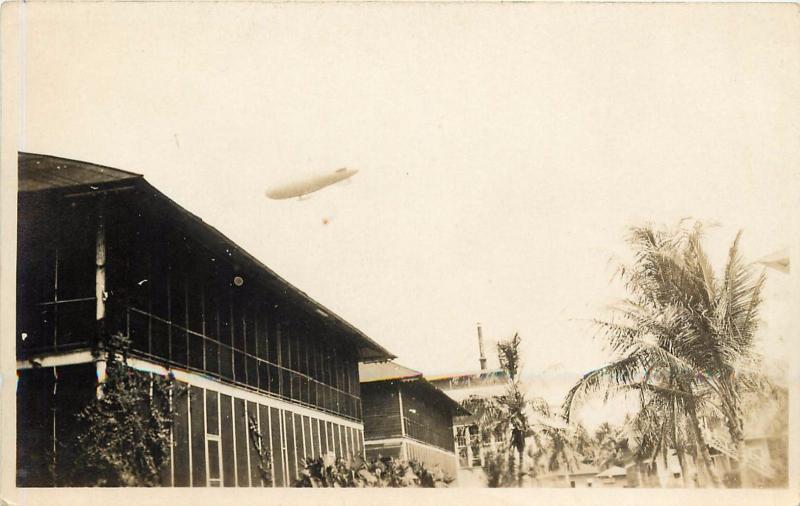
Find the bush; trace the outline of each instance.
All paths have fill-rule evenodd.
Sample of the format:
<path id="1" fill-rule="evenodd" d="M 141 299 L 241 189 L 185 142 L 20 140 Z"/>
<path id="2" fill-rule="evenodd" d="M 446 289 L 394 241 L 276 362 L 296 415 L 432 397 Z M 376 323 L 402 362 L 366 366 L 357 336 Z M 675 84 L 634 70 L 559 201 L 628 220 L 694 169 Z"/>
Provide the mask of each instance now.
<path id="1" fill-rule="evenodd" d="M 510 450 L 503 451 L 493 450 L 487 450 L 484 454 L 484 463 L 483 468 L 487 481 L 487 486 L 491 488 L 508 487 L 513 487 L 518 485 L 518 479 L 511 461 L 513 457 Z"/>
<path id="2" fill-rule="evenodd" d="M 73 486 L 160 486 L 160 473 L 169 458 L 172 417 L 171 398 L 178 395 L 185 395 L 184 389 L 178 389 L 172 377 L 162 377 L 135 370 L 126 365 L 126 339 L 120 336 L 113 336 L 107 349 L 106 378 L 101 387 L 101 395 L 91 401 L 78 415 L 80 428 L 76 440 L 79 458 L 74 469 Z M 122 359 L 117 355 L 122 350 Z"/>
<path id="3" fill-rule="evenodd" d="M 413 459 L 408 461 L 386 457 L 366 460 L 359 456 L 348 459 L 336 458 L 332 453 L 328 456 L 301 460 L 301 478 L 294 483 L 294 487 L 331 488 L 351 488 L 414 487 L 437 488 L 446 487 L 454 480 L 437 467 L 430 469 L 423 464 Z"/>

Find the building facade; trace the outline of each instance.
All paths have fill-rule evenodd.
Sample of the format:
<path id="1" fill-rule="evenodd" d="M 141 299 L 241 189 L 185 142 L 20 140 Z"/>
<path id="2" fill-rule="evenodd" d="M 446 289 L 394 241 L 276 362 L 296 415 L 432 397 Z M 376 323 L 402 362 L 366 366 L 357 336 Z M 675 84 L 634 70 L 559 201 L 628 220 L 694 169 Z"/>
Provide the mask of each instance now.
<path id="1" fill-rule="evenodd" d="M 478 425 L 477 417 L 471 414 L 463 414 L 454 418 L 453 433 L 456 454 L 458 459 L 458 481 L 463 486 L 485 486 L 485 476 L 483 469 L 487 452 L 494 450 L 501 442 L 491 438 L 487 440 L 481 437 Z M 470 373 L 438 376 L 427 378 L 432 384 L 460 404 L 471 397 L 490 397 L 505 394 L 509 381 L 507 375 L 500 369 Z"/>
<path id="2" fill-rule="evenodd" d="M 466 410 L 423 378 L 421 373 L 392 362 L 365 364 L 360 365 L 361 389 L 364 414 L 366 456 L 376 458 L 380 456 L 407 459 L 414 459 L 431 467 L 437 466 L 451 478 L 456 479 L 458 466 L 454 450 L 453 427 L 453 417 L 468 415 Z"/>
<path id="3" fill-rule="evenodd" d="M 97 382 L 103 375 L 103 363 L 98 352 L 109 335 L 123 335 L 130 341 L 129 366 L 154 374 L 170 374 L 186 387 L 187 395 L 175 399 L 170 460 L 163 473 L 163 486 L 264 486 L 255 464 L 254 426 L 270 454 L 274 486 L 291 486 L 302 458 L 333 452 L 340 456 L 364 453 L 363 416 L 358 363 L 393 359 L 393 355 L 348 323 L 307 296 L 213 228 L 172 201 L 136 174 L 83 162 L 23 153 L 19 158 L 17 305 L 17 360 L 18 486 L 70 485 L 58 479 L 72 463 L 76 449 L 66 445 L 78 411 L 96 394 Z"/>

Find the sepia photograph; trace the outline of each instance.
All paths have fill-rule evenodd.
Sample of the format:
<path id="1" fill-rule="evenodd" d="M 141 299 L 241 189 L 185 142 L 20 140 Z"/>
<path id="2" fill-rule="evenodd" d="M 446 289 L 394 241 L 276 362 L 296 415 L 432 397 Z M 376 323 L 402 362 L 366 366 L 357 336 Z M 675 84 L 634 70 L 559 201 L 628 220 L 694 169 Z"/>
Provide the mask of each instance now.
<path id="1" fill-rule="evenodd" d="M 800 13 L 793 4 L 510 3 L 498 2 L 41 2 L 2 4 L 0 340 L 3 379 L 1 504 L 153 503 L 373 503 L 465 504 L 557 502 L 639 504 L 665 501 L 786 504 L 799 502 L 797 394 L 800 387 L 797 256 L 800 209 Z M 447 489 L 413 496 L 411 491 L 312 491 L 306 489 Z"/>

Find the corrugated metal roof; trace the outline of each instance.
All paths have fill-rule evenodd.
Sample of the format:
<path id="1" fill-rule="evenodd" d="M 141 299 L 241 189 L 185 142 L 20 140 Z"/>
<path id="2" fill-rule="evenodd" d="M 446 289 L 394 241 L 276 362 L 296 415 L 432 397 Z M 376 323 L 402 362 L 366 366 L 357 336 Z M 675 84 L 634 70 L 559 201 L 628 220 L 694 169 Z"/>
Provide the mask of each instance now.
<path id="1" fill-rule="evenodd" d="M 626 476 L 627 472 L 624 468 L 617 466 L 613 466 L 597 474 L 598 477 L 604 478 L 608 477 L 609 478 L 619 476 Z"/>
<path id="2" fill-rule="evenodd" d="M 318 317 L 332 322 L 346 335 L 356 342 L 360 361 L 383 361 L 391 359 L 395 356 L 351 324 L 284 279 L 215 228 L 175 202 L 151 185 L 139 174 L 94 164 L 41 154 L 19 153 L 19 192 L 24 193 L 39 191 L 85 189 L 89 192 L 127 185 L 134 185 L 145 194 L 164 202 L 169 210 L 180 218 L 182 227 L 202 243 L 227 252 L 229 257 L 235 257 L 287 295 L 296 299 Z"/>
<path id="3" fill-rule="evenodd" d="M 363 383 L 382 381 L 403 380 L 422 377 L 422 373 L 393 362 L 383 362 L 381 363 L 359 364 L 359 372 L 360 382 Z"/>
<path id="4" fill-rule="evenodd" d="M 506 380 L 506 374 L 502 369 L 498 368 L 499 369 L 493 369 L 474 372 L 447 374 L 432 376 L 425 376 L 430 381 L 461 380 L 489 381 L 498 379 L 504 381 Z"/>
<path id="5" fill-rule="evenodd" d="M 141 179 L 142 175 L 122 170 L 90 163 L 45 155 L 26 153 L 19 153 L 19 168 L 18 175 L 20 192 L 40 191 L 54 189 L 80 187 L 99 187 L 110 184 L 132 180 Z"/>

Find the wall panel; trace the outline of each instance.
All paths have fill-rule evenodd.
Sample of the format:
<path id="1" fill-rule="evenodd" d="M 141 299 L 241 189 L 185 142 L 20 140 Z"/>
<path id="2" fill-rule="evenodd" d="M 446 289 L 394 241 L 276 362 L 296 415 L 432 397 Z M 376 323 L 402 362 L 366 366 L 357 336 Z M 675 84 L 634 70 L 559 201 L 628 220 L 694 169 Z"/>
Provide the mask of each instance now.
<path id="1" fill-rule="evenodd" d="M 273 474 L 276 486 L 285 486 L 285 478 L 283 464 L 282 437 L 281 422 L 282 412 L 276 408 L 270 407 L 271 431 L 271 438 L 273 453 Z"/>
<path id="2" fill-rule="evenodd" d="M 192 476 L 192 486 L 199 487 L 206 486 L 205 430 L 204 390 L 194 386 L 189 386 L 190 417 L 191 419 L 190 428 L 191 454 Z"/>
<path id="3" fill-rule="evenodd" d="M 226 487 L 232 487 L 236 486 L 236 466 L 234 442 L 233 414 L 232 405 L 232 397 L 220 393 L 221 434 L 223 470 L 223 485 Z"/>
<path id="4" fill-rule="evenodd" d="M 256 403 L 247 401 L 247 423 L 248 445 L 250 457 L 250 480 L 251 486 L 261 486 L 261 475 L 259 469 L 260 461 L 254 438 L 255 436 L 253 432 L 250 428 L 252 424 L 256 431 L 260 431 L 258 419 L 258 408 Z"/>
<path id="5" fill-rule="evenodd" d="M 269 421 L 269 407 L 260 404 L 258 407 L 260 423 L 260 433 L 262 437 L 262 443 L 264 448 L 267 452 L 268 461 L 273 470 L 273 482 L 274 480 L 274 469 L 272 447 L 272 442 L 271 431 Z M 262 482 L 262 486 L 269 485 Z"/>
<path id="6" fill-rule="evenodd" d="M 303 425 L 302 416 L 293 413 L 293 419 L 295 435 L 295 452 L 298 472 L 295 476 L 298 477 L 302 463 L 301 462 L 305 456 L 303 432 Z"/>
<path id="7" fill-rule="evenodd" d="M 288 458 L 288 477 L 287 475 L 288 486 L 291 486 L 296 478 L 297 474 L 297 470 L 295 448 L 295 431 L 293 421 L 293 413 L 284 410 L 284 426 L 286 431 L 285 436 Z"/>
<path id="8" fill-rule="evenodd" d="M 177 394 L 174 399 L 175 418 L 173 426 L 173 467 L 174 485 L 178 487 L 190 487 L 189 431 L 188 406 L 189 397 L 188 392 L 184 391 Z"/>
<path id="9" fill-rule="evenodd" d="M 244 400 L 238 398 L 234 398 L 234 428 L 236 456 L 237 485 L 241 487 L 247 487 L 250 483 L 250 475 L 248 463 L 248 443 L 247 426 Z"/>
<path id="10" fill-rule="evenodd" d="M 303 434 L 303 441 L 304 445 L 303 458 L 313 458 L 314 452 L 313 452 L 310 423 L 310 419 L 306 416 L 302 416 Z"/>

